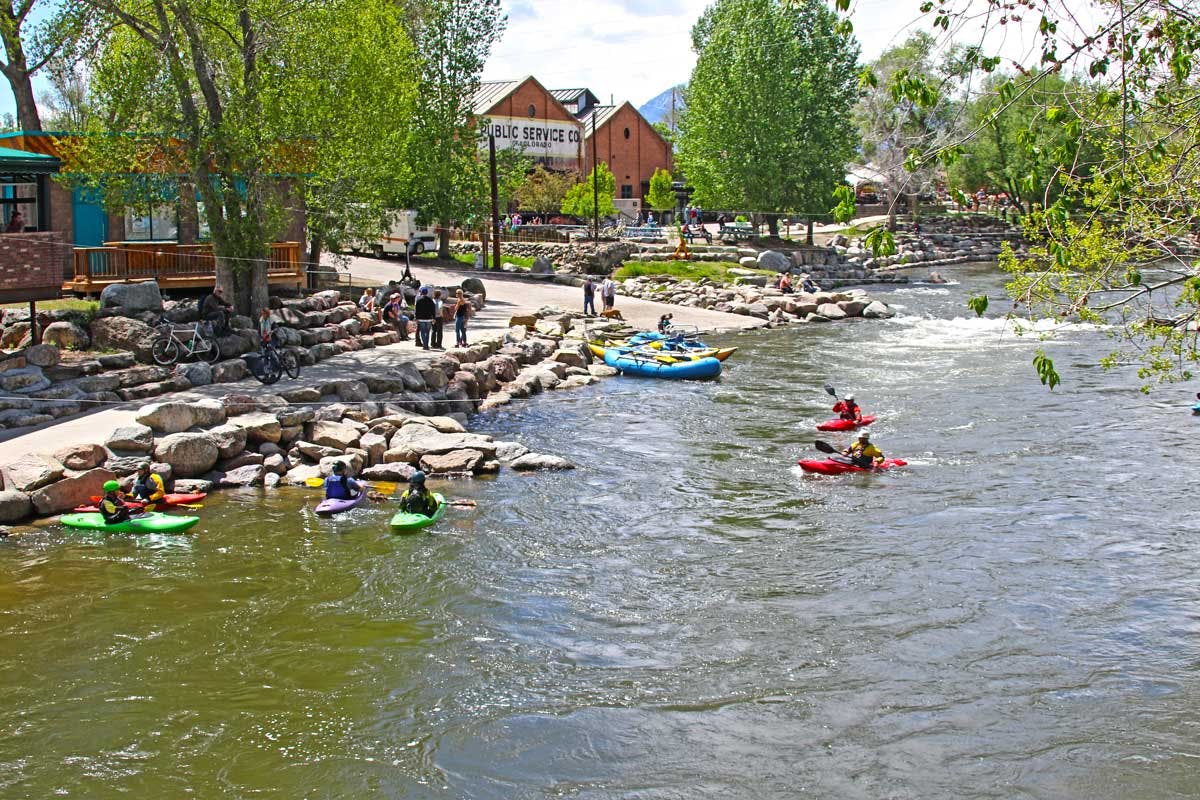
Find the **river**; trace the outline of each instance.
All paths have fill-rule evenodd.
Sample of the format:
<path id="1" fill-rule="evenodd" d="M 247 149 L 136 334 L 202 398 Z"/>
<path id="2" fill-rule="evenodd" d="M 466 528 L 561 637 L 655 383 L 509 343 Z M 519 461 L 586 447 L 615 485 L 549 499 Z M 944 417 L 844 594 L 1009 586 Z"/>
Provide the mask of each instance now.
<path id="1" fill-rule="evenodd" d="M 473 422 L 474 428 L 576 461 L 577 471 L 441 484 L 449 495 L 477 499 L 478 510 L 454 509 L 432 533 L 399 537 L 386 532 L 387 509 L 364 509 L 336 522 L 314 518 L 312 490 L 228 493 L 207 500 L 194 537 L 79 537 L 53 526 L 0 541 L 0 797 L 627 798 L 833 797 L 846 798 L 1176 798 L 1200 796 L 1200 526 L 1193 503 L 1197 459 L 1186 387 L 1139 394 L 1136 374 L 1092 366 L 1109 343 L 1098 331 L 1071 327 L 1042 342 L 965 311 L 966 295 L 986 291 L 1003 308 L 1001 279 L 987 267 L 962 267 L 954 285 L 873 288 L 900 309 L 895 319 L 742 334 L 720 340 L 741 347 L 719 382 L 676 384 L 617 378 L 575 392 L 540 396 Z M 828 380 L 882 418 L 872 430 L 884 452 L 910 460 L 906 470 L 831 478 L 802 475 L 795 460 L 814 455 L 815 423 L 829 416 Z M 1039 344 L 1056 360 L 1064 384 L 1052 393 L 1039 384 L 1030 362 Z"/>

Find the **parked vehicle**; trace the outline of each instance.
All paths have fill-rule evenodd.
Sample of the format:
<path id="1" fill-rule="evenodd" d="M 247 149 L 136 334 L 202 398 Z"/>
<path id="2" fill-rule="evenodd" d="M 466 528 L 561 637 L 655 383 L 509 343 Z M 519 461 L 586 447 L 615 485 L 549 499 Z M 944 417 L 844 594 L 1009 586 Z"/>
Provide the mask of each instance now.
<path id="1" fill-rule="evenodd" d="M 412 255 L 418 255 L 429 250 L 435 250 L 437 245 L 437 231 L 433 226 L 421 225 L 417 222 L 418 213 L 413 210 L 393 210 L 388 213 L 387 227 L 377 241 L 357 242 L 351 248 L 357 251 L 369 252 L 378 257 L 386 255 L 405 255 L 407 251 Z"/>

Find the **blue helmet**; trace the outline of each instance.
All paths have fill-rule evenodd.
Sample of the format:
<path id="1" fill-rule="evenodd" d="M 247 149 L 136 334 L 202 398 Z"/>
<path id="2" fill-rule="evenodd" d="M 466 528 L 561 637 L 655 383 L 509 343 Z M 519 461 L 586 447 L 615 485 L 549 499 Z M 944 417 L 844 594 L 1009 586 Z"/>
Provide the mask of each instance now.
<path id="1" fill-rule="evenodd" d="M 410 478 L 410 483 L 417 485 L 423 485 L 426 479 L 426 474 L 418 469 Z"/>

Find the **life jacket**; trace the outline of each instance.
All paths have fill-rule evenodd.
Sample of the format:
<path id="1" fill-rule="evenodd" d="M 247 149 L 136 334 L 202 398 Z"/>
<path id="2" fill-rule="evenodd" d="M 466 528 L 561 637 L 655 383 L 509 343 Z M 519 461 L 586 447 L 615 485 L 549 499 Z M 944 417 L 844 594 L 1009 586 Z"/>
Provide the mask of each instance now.
<path id="1" fill-rule="evenodd" d="M 133 494 L 138 497 L 148 501 L 161 499 L 164 492 L 164 488 L 161 477 L 152 472 L 147 475 L 145 481 L 140 477 L 136 477 L 133 487 Z"/>
<path id="2" fill-rule="evenodd" d="M 436 498 L 427 490 L 416 490 L 410 489 L 405 491 L 401 498 L 401 504 L 406 512 L 427 516 L 432 516 L 437 510 Z"/>
<path id="3" fill-rule="evenodd" d="M 113 524 L 127 520 L 130 516 L 129 508 L 119 499 L 111 499 L 106 495 L 102 499 L 98 507 L 101 514 L 106 524 Z"/>

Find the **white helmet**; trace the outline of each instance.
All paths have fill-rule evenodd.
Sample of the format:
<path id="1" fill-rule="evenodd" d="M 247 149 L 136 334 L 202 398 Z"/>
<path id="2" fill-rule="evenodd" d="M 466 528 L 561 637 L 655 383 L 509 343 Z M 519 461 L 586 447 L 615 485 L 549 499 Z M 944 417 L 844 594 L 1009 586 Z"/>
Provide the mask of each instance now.
<path id="1" fill-rule="evenodd" d="M 845 395 L 845 399 L 848 401 L 852 401 L 855 399 L 855 395 L 852 393 Z"/>
<path id="2" fill-rule="evenodd" d="M 870 439 L 870 432 L 865 427 L 859 431 L 858 436 L 859 439 Z"/>

